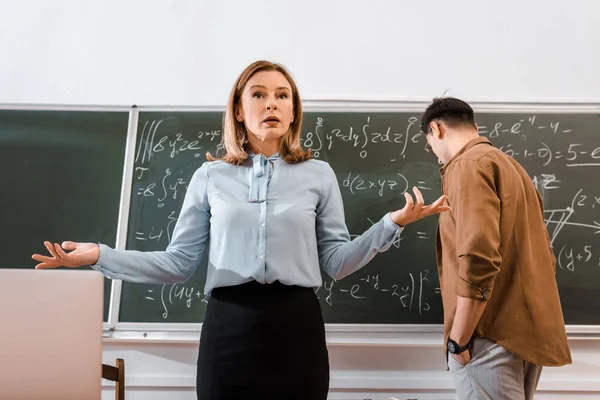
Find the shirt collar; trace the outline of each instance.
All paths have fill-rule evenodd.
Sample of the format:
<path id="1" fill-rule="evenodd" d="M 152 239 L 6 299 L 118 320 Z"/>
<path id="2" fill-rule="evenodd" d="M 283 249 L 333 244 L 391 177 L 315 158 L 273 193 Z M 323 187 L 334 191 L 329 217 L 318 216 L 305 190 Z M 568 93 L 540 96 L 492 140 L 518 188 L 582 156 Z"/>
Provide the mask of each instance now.
<path id="1" fill-rule="evenodd" d="M 486 137 L 479 136 L 479 137 L 473 139 L 468 142 L 440 169 L 440 174 L 443 175 L 450 164 L 458 158 L 463 154 L 473 147 L 480 144 L 484 144 L 493 145 Z"/>
<path id="2" fill-rule="evenodd" d="M 269 162 L 274 162 L 281 157 L 279 152 L 274 154 L 269 157 L 265 157 L 263 153 L 256 154 L 248 150 L 248 154 L 252 160 L 253 169 L 253 173 L 255 177 L 260 177 L 268 173 L 267 167 Z"/>
<path id="3" fill-rule="evenodd" d="M 273 154 L 273 155 L 269 157 L 265 157 L 263 153 L 256 154 L 249 150 L 248 149 L 247 153 L 249 157 L 253 159 L 258 156 L 262 156 L 271 161 L 273 161 L 280 158 L 280 152 L 277 152 Z"/>

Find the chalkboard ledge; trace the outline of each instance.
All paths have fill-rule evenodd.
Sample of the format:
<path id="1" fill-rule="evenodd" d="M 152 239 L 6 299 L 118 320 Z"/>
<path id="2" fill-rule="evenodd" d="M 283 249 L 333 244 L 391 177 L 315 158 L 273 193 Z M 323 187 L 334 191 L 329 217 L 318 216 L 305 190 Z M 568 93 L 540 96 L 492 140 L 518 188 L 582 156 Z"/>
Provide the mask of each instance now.
<path id="1" fill-rule="evenodd" d="M 371 347 L 375 346 L 392 347 L 437 347 L 442 345 L 443 337 L 442 332 L 436 333 L 431 332 L 427 333 L 419 333 L 415 332 L 407 333 L 389 333 L 349 332 L 333 332 L 327 331 L 327 343 L 331 346 L 364 346 Z M 200 331 L 192 332 L 156 331 L 120 331 L 116 330 L 111 332 L 106 332 L 103 341 L 107 343 L 158 343 L 183 344 L 198 343 L 200 338 Z"/>
<path id="2" fill-rule="evenodd" d="M 437 347 L 442 345 L 443 327 L 438 325 L 351 325 L 328 324 L 326 326 L 328 346 L 405 347 Z M 167 329 L 161 329 L 151 324 L 134 329 L 105 329 L 103 335 L 103 341 L 107 343 L 157 343 L 180 344 L 197 344 L 200 338 L 201 324 L 184 324 L 178 329 L 170 324 Z M 567 332 L 570 340 L 600 340 L 600 326 L 567 326 Z"/>

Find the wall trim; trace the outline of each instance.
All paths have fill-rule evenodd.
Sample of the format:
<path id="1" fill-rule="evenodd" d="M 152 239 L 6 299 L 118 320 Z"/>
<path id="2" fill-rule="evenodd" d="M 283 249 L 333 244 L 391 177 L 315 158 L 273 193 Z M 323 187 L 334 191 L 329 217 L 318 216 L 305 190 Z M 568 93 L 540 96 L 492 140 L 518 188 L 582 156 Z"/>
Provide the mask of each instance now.
<path id="1" fill-rule="evenodd" d="M 600 113 L 600 98 L 592 99 L 545 98 L 531 99 L 475 99 L 463 98 L 473 107 L 476 112 L 506 112 L 573 113 Z M 304 111 L 315 112 L 319 111 L 326 112 L 345 111 L 368 112 L 423 112 L 432 99 L 428 98 L 400 98 L 396 99 L 366 98 L 327 98 L 304 98 L 303 103 Z M 144 104 L 112 105 L 77 104 L 23 103 L 0 103 L 0 109 L 22 110 L 105 111 L 127 111 L 134 107 L 142 111 L 183 111 L 192 112 L 203 111 L 223 112 L 226 104 L 190 105 L 166 105 Z"/>
<path id="2" fill-rule="evenodd" d="M 407 390 L 424 391 L 455 391 L 450 373 L 445 371 L 385 372 L 374 372 L 370 373 L 360 372 L 349 374 L 340 374 L 333 370 L 331 374 L 330 391 L 342 391 L 346 390 L 359 391 L 403 391 Z M 552 392 L 558 393 L 573 392 L 587 392 L 600 394 L 600 377 L 590 374 L 572 377 L 565 373 L 564 376 L 559 378 L 542 376 L 538 386 L 537 393 Z M 180 376 L 128 375 L 126 379 L 126 387 L 131 388 L 195 388 L 196 382 L 196 375 Z M 102 380 L 102 386 L 107 387 L 114 386 L 113 382 Z"/>

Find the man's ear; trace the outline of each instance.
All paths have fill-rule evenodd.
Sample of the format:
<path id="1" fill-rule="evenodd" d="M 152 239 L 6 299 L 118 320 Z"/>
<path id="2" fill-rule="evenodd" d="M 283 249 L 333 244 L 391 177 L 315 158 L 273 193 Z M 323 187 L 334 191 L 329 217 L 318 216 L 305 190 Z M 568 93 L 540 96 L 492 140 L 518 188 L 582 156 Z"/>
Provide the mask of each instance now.
<path id="1" fill-rule="evenodd" d="M 435 121 L 431 121 L 429 125 L 430 127 L 431 132 L 436 139 L 440 140 L 444 138 L 446 129 L 445 130 L 445 126 L 441 123 Z"/>

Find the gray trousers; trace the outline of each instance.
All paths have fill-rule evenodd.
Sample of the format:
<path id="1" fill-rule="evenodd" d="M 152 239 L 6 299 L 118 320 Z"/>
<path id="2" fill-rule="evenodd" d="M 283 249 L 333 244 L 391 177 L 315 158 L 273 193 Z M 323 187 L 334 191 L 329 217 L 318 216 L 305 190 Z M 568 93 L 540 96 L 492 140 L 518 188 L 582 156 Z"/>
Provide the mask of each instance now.
<path id="1" fill-rule="evenodd" d="M 448 357 L 448 367 L 451 371 L 455 387 L 459 400 L 532 400 L 542 371 L 542 367 L 528 362 L 510 352 L 501 346 L 489 340 L 481 338 L 475 338 L 472 343 L 471 360 L 466 366 L 462 366 L 450 353 Z"/>

